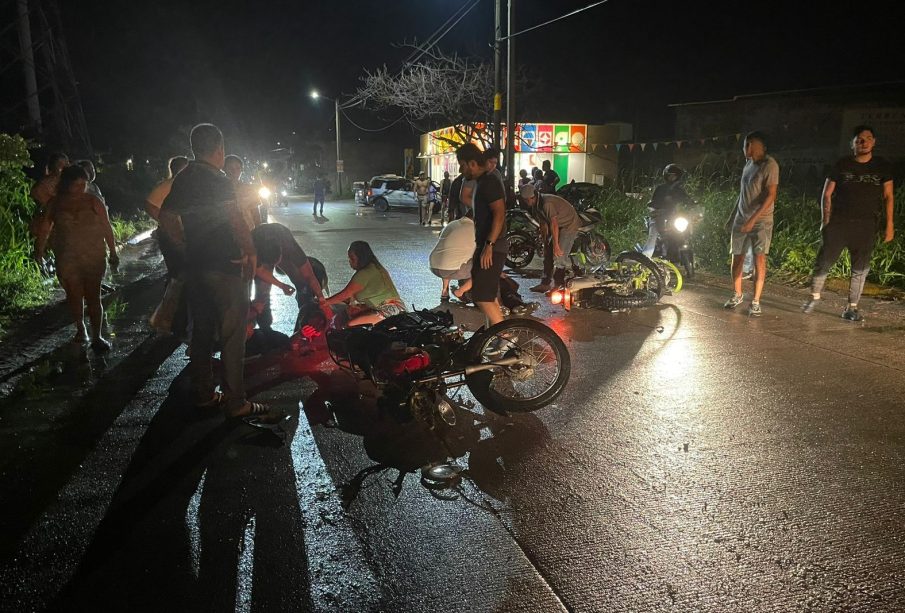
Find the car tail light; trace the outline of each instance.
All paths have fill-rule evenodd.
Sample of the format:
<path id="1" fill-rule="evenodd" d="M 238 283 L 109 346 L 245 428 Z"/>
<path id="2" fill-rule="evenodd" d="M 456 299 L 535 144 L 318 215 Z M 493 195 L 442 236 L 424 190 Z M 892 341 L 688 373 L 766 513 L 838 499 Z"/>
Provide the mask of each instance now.
<path id="1" fill-rule="evenodd" d="M 550 297 L 553 305 L 559 305 L 563 303 L 564 295 L 564 291 L 556 290 L 551 293 Z"/>
<path id="2" fill-rule="evenodd" d="M 367 191 L 367 195 L 369 198 L 372 197 L 372 189 L 369 188 Z"/>

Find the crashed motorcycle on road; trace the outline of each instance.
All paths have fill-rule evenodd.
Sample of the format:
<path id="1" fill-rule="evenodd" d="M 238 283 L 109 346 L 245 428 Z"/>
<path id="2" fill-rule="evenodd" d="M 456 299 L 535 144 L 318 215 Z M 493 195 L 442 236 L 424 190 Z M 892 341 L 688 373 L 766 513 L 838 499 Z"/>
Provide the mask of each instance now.
<path id="1" fill-rule="evenodd" d="M 395 315 L 376 324 L 326 331 L 326 341 L 330 356 L 339 367 L 371 382 L 378 390 L 378 407 L 402 421 L 414 418 L 426 423 L 431 428 L 455 424 L 457 407 L 464 402 L 457 397 L 460 389 L 466 386 L 476 400 L 489 410 L 499 413 L 535 411 L 555 401 L 567 384 L 570 373 L 570 356 L 564 343 L 555 332 L 538 321 L 527 319 L 510 319 L 466 337 L 466 330 L 453 324 L 452 314 L 424 310 Z"/>

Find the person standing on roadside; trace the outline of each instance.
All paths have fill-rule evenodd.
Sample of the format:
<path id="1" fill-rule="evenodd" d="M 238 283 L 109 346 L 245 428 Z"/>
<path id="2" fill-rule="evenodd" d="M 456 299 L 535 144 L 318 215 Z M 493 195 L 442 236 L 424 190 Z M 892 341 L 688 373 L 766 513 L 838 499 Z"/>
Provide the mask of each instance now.
<path id="1" fill-rule="evenodd" d="M 421 172 L 418 177 L 413 183 L 413 188 L 418 203 L 420 215 L 419 223 L 424 226 L 430 226 L 432 219 L 432 210 L 433 204 L 429 198 L 430 182 L 425 173 Z"/>
<path id="2" fill-rule="evenodd" d="M 91 160 L 84 159 L 77 162 L 77 164 L 84 169 L 88 177 L 86 192 L 94 196 L 106 205 L 104 196 L 96 183 L 96 168 Z"/>
<path id="3" fill-rule="evenodd" d="M 724 304 L 725 309 L 735 309 L 743 300 L 742 277 L 745 254 L 749 247 L 753 249 L 755 265 L 755 291 L 747 313 L 752 316 L 760 316 L 762 312 L 760 301 L 766 274 L 767 260 L 773 229 L 773 214 L 779 180 L 779 166 L 771 156 L 767 155 L 766 138 L 760 131 L 747 134 L 744 141 L 743 150 L 746 160 L 742 175 L 738 202 L 727 222 L 726 227 L 731 230 L 732 274 L 734 293 Z"/>
<path id="4" fill-rule="evenodd" d="M 465 179 L 475 181 L 475 187 L 471 197 L 474 213 L 476 248 L 473 257 L 471 293 L 475 304 L 493 325 L 503 321 L 503 317 L 498 300 L 500 277 L 508 251 L 508 243 L 505 237 L 506 232 L 505 211 L 505 193 L 502 181 L 495 175 L 489 172 L 483 153 L 471 142 L 460 147 L 457 151 L 457 159 L 464 168 Z"/>
<path id="5" fill-rule="evenodd" d="M 552 169 L 551 162 L 545 159 L 542 163 L 542 174 L 543 188 L 541 191 L 544 193 L 555 193 L 557 186 L 561 179 L 556 171 Z"/>
<path id="6" fill-rule="evenodd" d="M 811 313 L 819 300 L 828 274 L 844 248 L 848 248 L 851 258 L 851 272 L 848 305 L 840 316 L 847 321 L 860 321 L 864 318 L 857 308 L 869 269 L 872 253 L 875 246 L 879 219 L 882 214 L 885 222 L 883 242 L 891 242 L 894 237 L 894 190 L 891 168 L 886 161 L 872 156 L 876 140 L 873 128 L 864 124 L 854 127 L 851 145 L 853 154 L 837 161 L 825 182 L 822 195 L 822 220 L 821 224 L 822 244 L 814 265 L 810 298 L 802 307 L 802 312 Z"/>
<path id="7" fill-rule="evenodd" d="M 314 196 L 313 211 L 313 215 L 318 216 L 318 203 L 320 206 L 320 215 L 323 216 L 323 209 L 325 200 L 326 188 L 326 184 L 322 176 L 319 174 L 315 179 L 313 186 Z"/>
<path id="8" fill-rule="evenodd" d="M 244 381 L 244 364 L 247 314 L 249 309 L 249 285 L 256 267 L 256 254 L 249 229 L 239 210 L 233 185 L 222 171 L 225 159 L 223 135 L 214 124 L 198 124 L 191 130 L 190 141 L 195 159 L 175 179 L 161 211 L 161 225 L 171 224 L 175 215 L 181 219 L 185 240 L 187 294 L 193 321 L 192 342 L 189 368 L 197 408 L 222 408 L 227 418 L 254 417 L 262 421 L 278 421 L 283 413 L 246 400 Z M 218 332 L 221 345 L 222 380 L 223 393 L 215 392 L 212 368 L 212 356 L 215 336 Z"/>
<path id="9" fill-rule="evenodd" d="M 441 211 L 441 225 L 445 226 L 448 221 L 450 221 L 449 202 L 450 191 L 452 182 L 448 171 L 444 171 L 444 177 L 440 185 Z"/>
<path id="10" fill-rule="evenodd" d="M 45 174 L 33 187 L 31 191 L 31 196 L 39 206 L 41 211 L 55 195 L 62 171 L 71 164 L 67 155 L 58 151 L 49 155 L 45 170 Z"/>

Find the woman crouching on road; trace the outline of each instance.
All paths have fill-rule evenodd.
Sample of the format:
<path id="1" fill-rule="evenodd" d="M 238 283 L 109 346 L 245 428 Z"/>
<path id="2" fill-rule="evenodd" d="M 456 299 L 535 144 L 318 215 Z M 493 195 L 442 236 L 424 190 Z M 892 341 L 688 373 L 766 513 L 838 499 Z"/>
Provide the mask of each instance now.
<path id="1" fill-rule="evenodd" d="M 364 241 L 353 241 L 348 250 L 348 257 L 351 268 L 356 271 L 344 289 L 326 299 L 325 304 L 329 306 L 345 302 L 350 303 L 347 326 L 354 326 L 376 323 L 391 316 L 404 312 L 406 309 L 389 274 L 377 259 L 368 243 Z"/>
<path id="2" fill-rule="evenodd" d="M 101 300 L 101 282 L 106 271 L 107 249 L 111 267 L 115 270 L 119 262 L 115 249 L 113 232 L 104 202 L 86 191 L 89 176 L 81 166 L 69 166 L 62 172 L 56 195 L 48 204 L 42 222 L 42 230 L 37 241 L 36 257 L 43 259 L 48 239 L 55 254 L 57 276 L 66 293 L 67 303 L 76 327 L 76 333 L 73 342 L 82 343 L 89 341 L 84 322 L 84 313 L 86 304 L 90 322 L 91 348 L 101 353 L 110 349 L 110 343 L 102 337 L 103 311 Z"/>

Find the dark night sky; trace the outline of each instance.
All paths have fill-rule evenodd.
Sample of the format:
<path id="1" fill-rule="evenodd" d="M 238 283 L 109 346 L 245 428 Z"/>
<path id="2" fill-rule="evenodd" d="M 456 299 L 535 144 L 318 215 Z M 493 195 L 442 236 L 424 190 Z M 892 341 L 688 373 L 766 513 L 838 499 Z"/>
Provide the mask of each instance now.
<path id="1" fill-rule="evenodd" d="M 228 137 L 248 148 L 287 139 L 291 131 L 323 133 L 331 125 L 332 105 L 322 100 L 318 107 L 306 97 L 313 86 L 330 95 L 354 92 L 363 69 L 386 64 L 396 68 L 406 52 L 391 45 L 409 37 L 425 38 L 465 0 L 394 0 L 386 3 L 354 0 L 194 1 L 118 2 L 97 0 L 89 3 L 62 2 L 67 39 L 92 137 L 101 150 L 161 152 L 178 141 L 178 128 L 207 119 L 222 124 Z M 518 58 L 542 78 L 543 89 L 531 103 L 547 119 L 594 123 L 612 120 L 640 121 L 642 136 L 666 136 L 671 126 L 667 103 L 726 98 L 736 94 L 905 79 L 905 43 L 896 2 L 711 1 L 613 0 L 606 4 L 518 39 Z M 494 2 L 485 0 L 440 44 L 443 48 L 488 55 Z M 591 0 L 517 0 L 519 29 L 589 4 Z M 354 117 L 364 125 L 383 126 L 387 119 L 357 112 Z M 349 126 L 349 137 L 359 135 Z"/>

